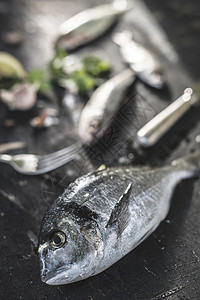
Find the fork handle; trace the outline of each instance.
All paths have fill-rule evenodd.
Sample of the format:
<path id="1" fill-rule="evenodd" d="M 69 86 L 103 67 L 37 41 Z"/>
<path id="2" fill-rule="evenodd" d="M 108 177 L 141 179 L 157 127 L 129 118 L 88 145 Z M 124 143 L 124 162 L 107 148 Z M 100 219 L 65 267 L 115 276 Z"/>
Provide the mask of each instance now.
<path id="1" fill-rule="evenodd" d="M 13 159 L 12 158 L 10 155 L 4 154 L 0 154 L 0 161 L 3 162 L 9 162 Z"/>
<path id="2" fill-rule="evenodd" d="M 173 102 L 146 124 L 137 132 L 137 134 L 136 138 L 140 146 L 144 147 L 148 147 L 152 146 L 171 128 L 189 109 L 198 99 L 197 95 L 195 94 L 191 88 L 186 88 L 183 94 L 183 95 Z"/>

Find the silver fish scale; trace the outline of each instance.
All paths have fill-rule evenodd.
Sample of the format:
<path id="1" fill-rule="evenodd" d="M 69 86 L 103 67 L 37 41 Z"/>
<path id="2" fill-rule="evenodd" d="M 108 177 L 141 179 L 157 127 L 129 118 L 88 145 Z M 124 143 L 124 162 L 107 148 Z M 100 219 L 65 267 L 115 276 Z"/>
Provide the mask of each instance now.
<path id="1" fill-rule="evenodd" d="M 173 162 L 171 166 L 163 167 L 156 169 L 125 167 L 110 168 L 103 171 L 96 171 L 80 178 L 66 190 L 64 194 L 56 200 L 47 212 L 43 220 L 40 235 L 39 257 L 43 267 L 41 273 L 42 279 L 49 284 L 61 284 L 73 282 L 99 273 L 106 269 L 116 262 L 132 250 L 152 233 L 166 216 L 169 211 L 171 196 L 175 186 L 180 180 L 199 174 L 200 168 L 200 151 L 199 151 Z M 52 230 L 59 230 L 60 234 L 66 236 L 67 242 L 63 244 L 57 249 L 52 249 L 51 240 Z M 52 234 L 58 234 L 58 232 Z"/>
<path id="2" fill-rule="evenodd" d="M 163 187 L 156 185 L 164 178 L 173 171 L 173 167 L 166 167 L 156 171 L 145 168 L 143 170 L 132 167 L 133 168 L 109 169 L 85 176 L 80 178 L 71 185 L 60 199 L 60 201 L 71 202 L 72 197 L 75 203 L 81 206 L 85 206 L 92 211 L 99 215 L 101 224 L 106 225 L 116 204 L 124 193 L 128 185 L 132 182 L 132 189 L 130 197 L 130 200 L 135 202 L 137 207 L 137 202 L 145 207 L 146 203 L 142 204 L 141 198 L 143 199 L 145 191 L 148 191 L 148 197 L 149 201 L 153 201 L 160 192 Z"/>
<path id="3" fill-rule="evenodd" d="M 148 188 L 135 196 L 133 202 L 131 202 L 130 206 L 136 215 L 138 220 L 142 220 L 142 226 L 146 226 L 152 219 L 156 214 L 158 211 L 162 211 L 166 212 L 168 205 L 168 201 L 166 201 L 166 209 L 163 208 L 162 210 L 159 209 L 159 205 L 161 208 L 164 204 L 164 199 L 168 199 L 171 195 L 167 192 L 170 190 L 170 194 L 172 192 L 172 188 L 173 184 L 177 182 L 177 179 L 179 179 L 179 176 L 173 176 L 172 174 L 168 174 L 163 178 L 155 185 L 151 187 Z"/>
<path id="4" fill-rule="evenodd" d="M 141 191 L 141 189 L 134 189 L 135 185 L 133 187 L 133 191 L 130 196 L 129 209 L 130 215 L 128 223 L 126 228 L 118 238 L 113 229 L 104 231 L 104 239 L 106 244 L 105 246 L 104 259 L 100 268 L 102 270 L 111 265 L 123 256 L 128 253 L 139 244 L 155 230 L 160 223 L 166 216 L 169 210 L 171 195 L 175 186 L 179 180 L 185 177 L 186 173 L 182 171 L 163 173 L 158 171 L 156 175 L 148 172 L 143 175 L 154 175 L 154 179 L 158 179 L 157 183 Z M 152 176 L 149 176 L 149 180 L 151 180 Z M 135 182 L 137 185 L 137 180 Z"/>
<path id="5" fill-rule="evenodd" d="M 92 173 L 87 179 L 87 184 L 85 180 L 77 180 L 73 185 L 71 185 L 69 190 L 67 189 L 64 194 L 59 200 L 59 202 L 61 201 L 67 202 L 71 202 L 73 196 L 73 202 L 81 206 L 85 206 L 94 212 L 101 215 L 102 221 L 107 222 L 108 219 L 114 207 L 119 199 L 119 195 L 123 194 L 129 182 L 127 179 L 122 181 L 120 174 L 109 174 L 103 171 L 99 172 L 97 176 L 94 176 Z M 117 190 L 112 188 L 114 187 L 113 182 L 119 183 Z M 82 183 L 84 181 L 85 183 L 83 186 Z"/>

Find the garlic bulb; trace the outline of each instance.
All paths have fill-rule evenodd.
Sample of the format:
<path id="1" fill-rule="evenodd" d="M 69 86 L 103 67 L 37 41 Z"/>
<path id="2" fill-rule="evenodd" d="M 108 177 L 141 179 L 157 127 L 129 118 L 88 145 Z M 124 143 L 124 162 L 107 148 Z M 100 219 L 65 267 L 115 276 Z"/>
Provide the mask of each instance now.
<path id="1" fill-rule="evenodd" d="M 9 90 L 1 89 L 0 92 L 0 97 L 3 102 L 6 103 L 10 110 L 21 110 L 23 111 L 31 109 L 35 104 L 36 102 L 36 89 L 34 85 L 30 83 L 23 83 L 21 84 L 17 84 L 14 86 Z"/>

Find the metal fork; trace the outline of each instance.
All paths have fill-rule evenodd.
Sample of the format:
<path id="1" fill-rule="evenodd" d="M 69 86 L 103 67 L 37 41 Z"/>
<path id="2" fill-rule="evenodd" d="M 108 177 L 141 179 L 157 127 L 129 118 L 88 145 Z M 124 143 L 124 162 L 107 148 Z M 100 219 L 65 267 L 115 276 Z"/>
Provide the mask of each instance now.
<path id="1" fill-rule="evenodd" d="M 82 147 L 81 143 L 77 142 L 77 143 L 63 149 L 47 155 L 43 156 L 36 155 L 32 154 L 20 154 L 16 155 L 0 154 L 0 162 L 2 162 L 10 164 L 14 169 L 20 173 L 27 175 L 37 175 L 49 172 L 62 166 L 73 159 L 78 157 L 79 155 L 79 151 Z"/>

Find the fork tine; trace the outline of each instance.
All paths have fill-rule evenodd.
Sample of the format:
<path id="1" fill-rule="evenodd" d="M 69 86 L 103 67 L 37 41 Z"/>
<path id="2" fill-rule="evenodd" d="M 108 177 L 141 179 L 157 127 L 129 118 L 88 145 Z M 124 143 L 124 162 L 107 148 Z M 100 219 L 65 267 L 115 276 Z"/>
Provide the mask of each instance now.
<path id="1" fill-rule="evenodd" d="M 92 171 L 94 168 L 90 161 L 89 160 L 85 151 L 81 146 L 80 151 L 72 152 L 69 154 L 65 156 L 59 158 L 59 160 L 57 160 L 55 159 L 51 165 L 47 165 L 44 169 L 44 167 L 40 167 L 40 165 L 38 165 L 37 170 L 35 173 L 36 175 L 39 174 L 51 171 L 52 170 L 56 169 L 62 166 L 68 162 L 74 159 L 79 157 L 84 158 L 84 159 L 87 163 L 87 165 L 88 171 Z"/>
<path id="2" fill-rule="evenodd" d="M 45 160 L 41 159 L 41 161 L 39 158 L 38 163 L 38 164 L 37 168 L 41 168 L 39 169 L 50 167 L 48 166 L 52 166 L 52 167 L 57 164 L 61 164 L 59 163 L 66 160 L 68 161 L 78 155 L 78 151 L 77 151 L 71 150 L 73 151 L 68 152 L 59 157 L 54 157 L 53 159 Z"/>
<path id="3" fill-rule="evenodd" d="M 77 143 L 53 153 L 47 155 L 42 157 L 36 155 L 30 154 L 23 154 L 15 155 L 11 157 L 12 159 L 8 161 L 4 159 L 1 160 L 10 164 L 17 171 L 24 174 L 29 175 L 37 175 L 52 171 L 53 170 L 62 166 L 68 162 L 76 158 L 82 158 L 82 160 L 86 161 L 89 167 L 87 168 L 93 169 L 92 163 L 88 163 L 88 159 L 86 153 L 84 153 L 84 148 L 83 148 L 81 143 L 77 141 Z"/>
<path id="4" fill-rule="evenodd" d="M 52 168 L 57 168 L 57 165 L 61 166 L 62 165 L 78 156 L 79 156 L 79 151 L 82 150 L 83 152 L 83 149 L 80 143 L 78 143 L 73 147 L 71 147 L 71 146 L 64 149 L 63 149 L 62 153 L 60 152 L 59 151 L 59 156 L 53 154 L 49 159 L 49 156 L 46 160 L 46 157 L 42 157 L 38 160 L 38 164 L 37 169 L 44 169 L 48 168 L 54 169 Z M 75 147 L 76 146 L 78 147 Z"/>
<path id="5" fill-rule="evenodd" d="M 43 156 L 39 158 L 40 163 L 44 162 L 42 163 L 46 164 L 49 163 L 53 160 L 55 159 L 56 160 L 60 157 L 62 157 L 74 151 L 74 152 L 78 152 L 78 151 L 81 147 L 81 143 L 79 142 L 76 143 L 63 149 L 57 151 L 53 153 Z"/>
<path id="6" fill-rule="evenodd" d="M 38 163 L 38 167 L 36 168 L 41 168 L 39 169 L 45 168 L 51 165 L 53 165 L 58 162 L 61 161 L 66 158 L 67 160 L 69 156 L 69 159 L 72 158 L 78 154 L 78 149 L 72 149 L 72 150 L 64 152 L 63 154 L 57 157 L 57 156 L 52 157 L 51 160 L 49 157 L 48 159 L 41 157 L 43 158 L 39 158 Z"/>
<path id="7" fill-rule="evenodd" d="M 45 167 L 51 164 L 52 164 L 60 159 L 61 159 L 67 156 L 74 156 L 72 155 L 78 152 L 80 148 L 78 146 L 74 145 L 73 146 L 72 148 L 71 146 L 66 148 L 53 153 L 46 156 L 40 157 L 38 163 L 40 164 L 40 168 Z"/>
<path id="8" fill-rule="evenodd" d="M 62 156 L 58 159 L 55 159 L 51 161 L 51 163 L 44 165 L 40 165 L 40 159 L 38 163 L 37 170 L 35 172 L 35 174 L 39 174 L 48 172 L 60 167 L 79 156 L 78 153 L 73 151 L 73 152 L 66 154 L 68 155 Z"/>

